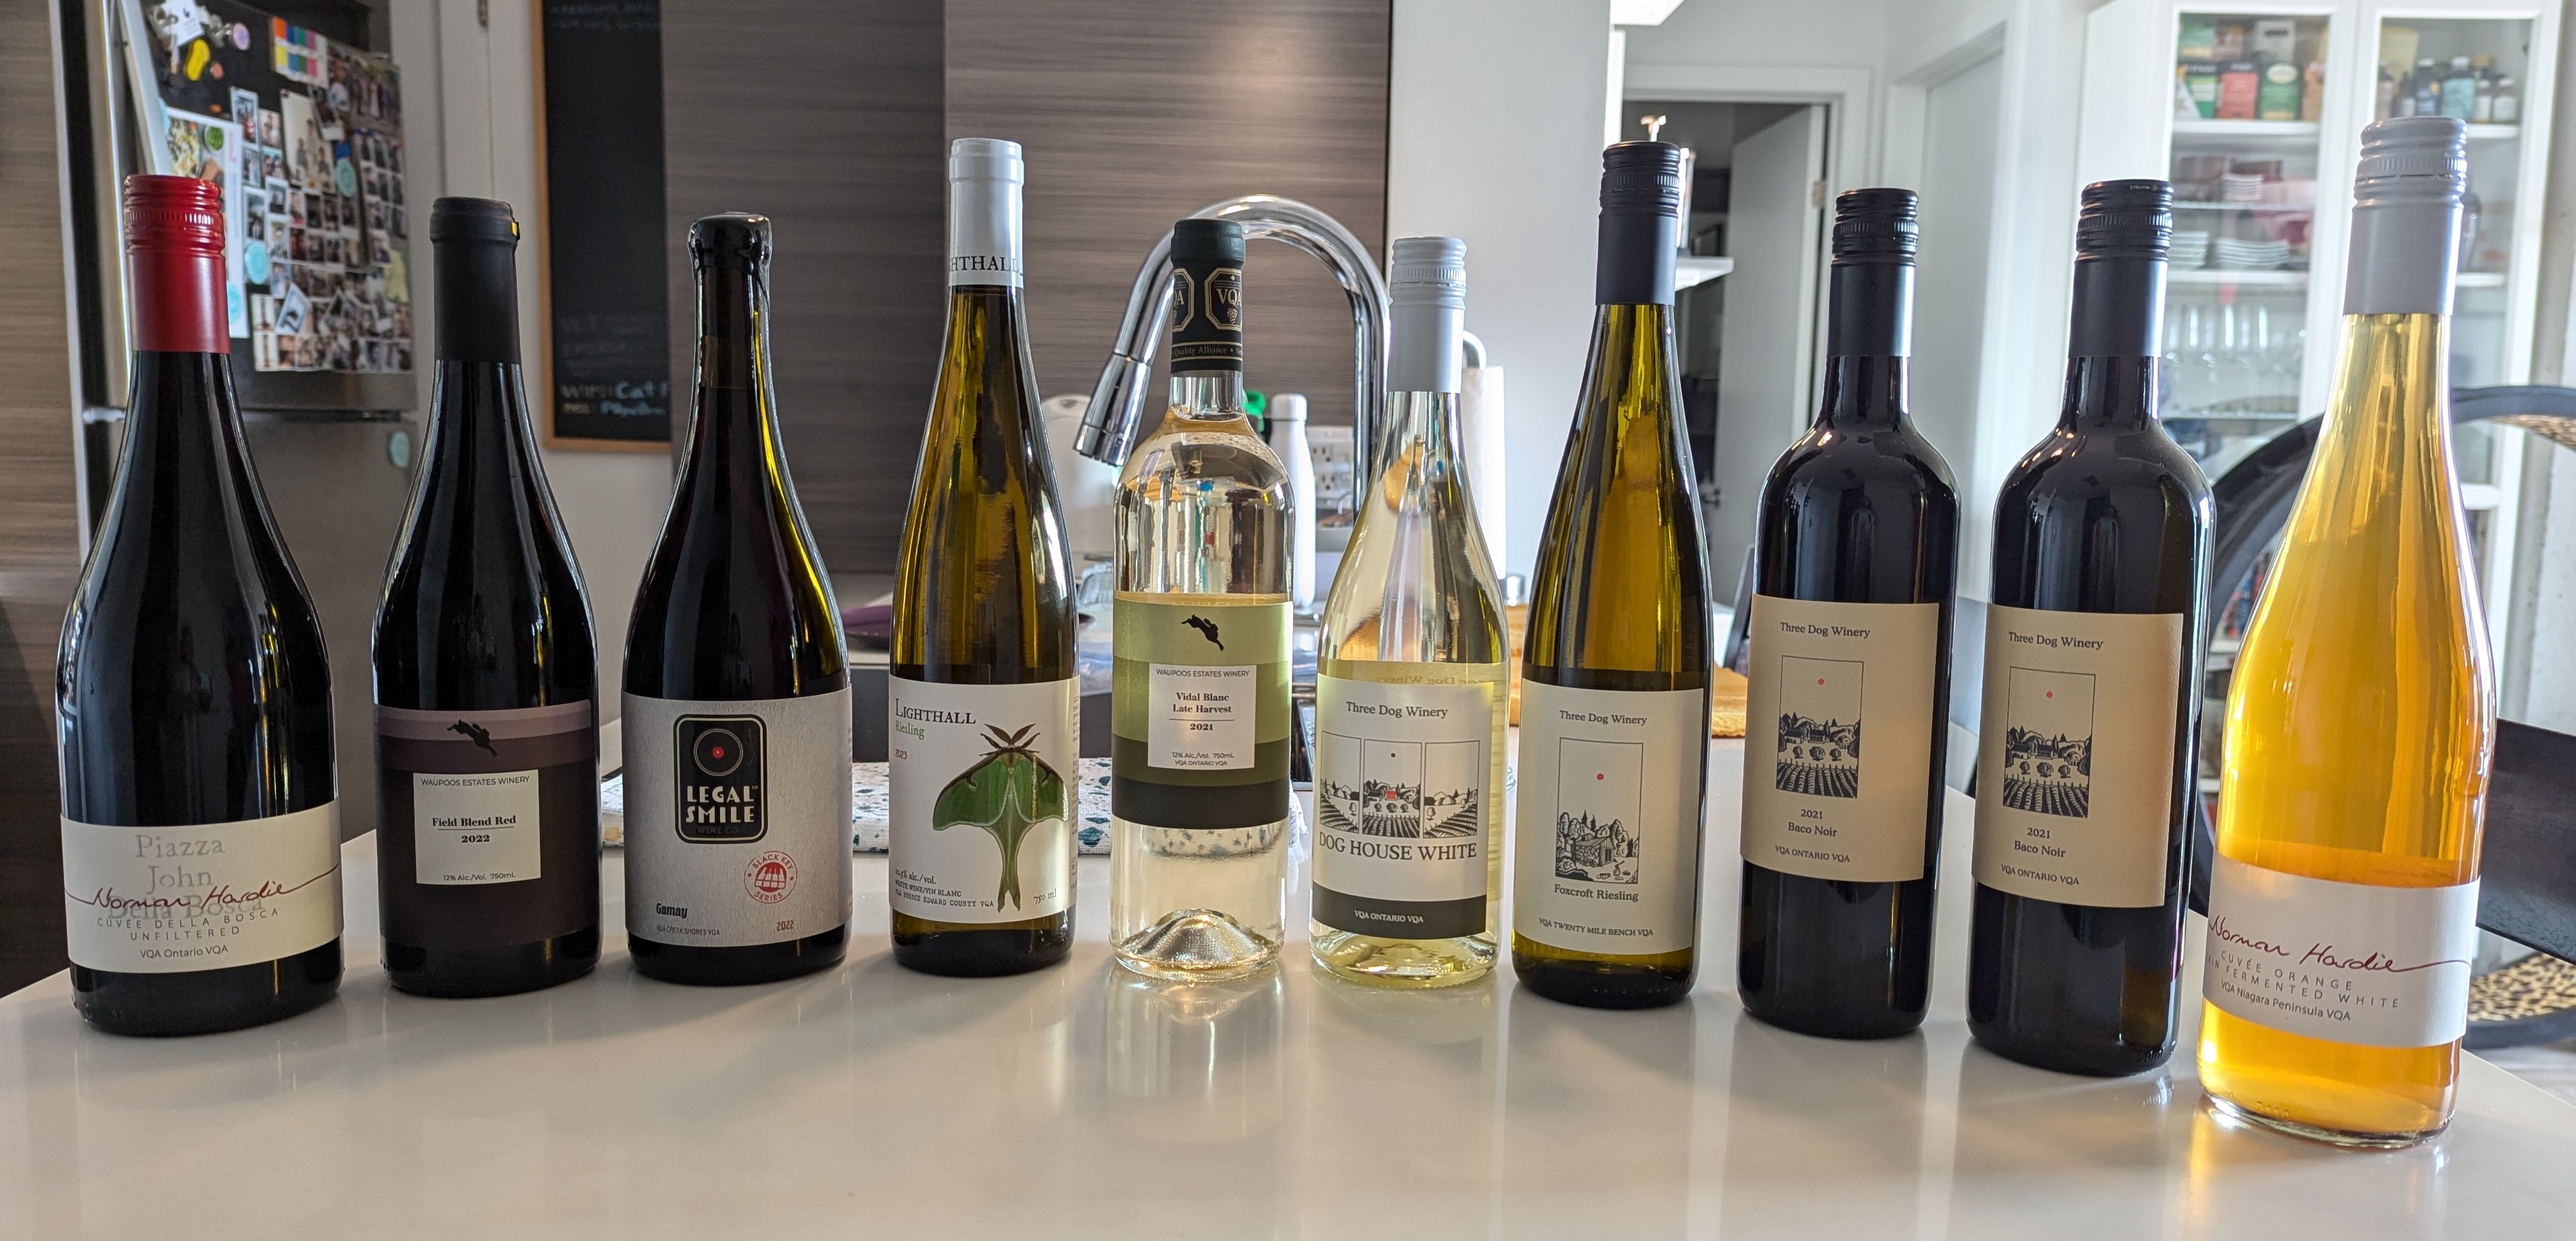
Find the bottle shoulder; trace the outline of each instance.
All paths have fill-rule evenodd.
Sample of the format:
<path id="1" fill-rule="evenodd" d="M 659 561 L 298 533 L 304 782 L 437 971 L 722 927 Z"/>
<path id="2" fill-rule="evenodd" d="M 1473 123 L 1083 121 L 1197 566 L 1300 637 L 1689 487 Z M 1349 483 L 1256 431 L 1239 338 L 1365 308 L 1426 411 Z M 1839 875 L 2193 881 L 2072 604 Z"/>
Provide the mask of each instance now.
<path id="1" fill-rule="evenodd" d="M 1288 468 L 1267 443 L 1252 431 L 1248 419 L 1237 413 L 1230 417 L 1193 417 L 1178 408 L 1168 411 L 1162 423 L 1134 449 L 1121 473 L 1120 491 L 1150 494 L 1213 485 L 1270 492 L 1284 504 L 1290 499 Z"/>
<path id="2" fill-rule="evenodd" d="M 2211 501 L 2211 484 L 2197 463 L 2160 428 L 2124 430 L 2059 428 L 2053 429 L 2019 459 L 2001 484 L 2003 495 L 2093 497 L 2147 488 L 2191 507 L 2204 507 Z"/>
<path id="3" fill-rule="evenodd" d="M 1893 488 L 1939 506 L 1956 506 L 1956 481 L 1945 459 L 1909 420 L 1893 426 L 1856 430 L 1833 426 L 1812 426 L 1785 451 L 1766 480 L 1765 496 L 1791 500 L 1858 490 L 1876 492 Z"/>

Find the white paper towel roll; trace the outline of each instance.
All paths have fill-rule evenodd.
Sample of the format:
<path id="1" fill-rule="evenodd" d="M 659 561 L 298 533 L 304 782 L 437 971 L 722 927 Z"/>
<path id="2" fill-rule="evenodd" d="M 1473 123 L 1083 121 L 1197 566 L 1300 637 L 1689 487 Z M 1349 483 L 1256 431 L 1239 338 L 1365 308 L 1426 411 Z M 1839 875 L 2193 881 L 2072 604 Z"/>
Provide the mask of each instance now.
<path id="1" fill-rule="evenodd" d="M 1509 572 L 1505 493 L 1506 467 L 1505 376 L 1501 366 L 1463 368 L 1460 408 L 1465 469 L 1484 538 L 1497 578 Z"/>
<path id="2" fill-rule="evenodd" d="M 1118 469 L 1079 454 L 1073 446 L 1090 401 L 1088 396 L 1066 395 L 1046 398 L 1041 405 L 1041 416 L 1060 501 L 1062 505 L 1073 571 L 1079 575 L 1087 563 L 1111 558 L 1115 551 L 1114 522 Z"/>

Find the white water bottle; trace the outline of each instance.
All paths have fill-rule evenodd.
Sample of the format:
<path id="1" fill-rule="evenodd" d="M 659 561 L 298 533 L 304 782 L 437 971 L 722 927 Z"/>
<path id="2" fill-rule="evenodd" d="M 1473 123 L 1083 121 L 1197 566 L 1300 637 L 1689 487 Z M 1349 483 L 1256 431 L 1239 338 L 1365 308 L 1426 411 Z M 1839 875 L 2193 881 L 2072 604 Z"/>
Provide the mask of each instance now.
<path id="1" fill-rule="evenodd" d="M 1316 582 L 1316 556 L 1318 501 L 1314 460 L 1307 434 L 1307 400 L 1300 394 L 1280 394 L 1272 396 L 1267 409 L 1268 443 L 1287 469 L 1294 501 L 1290 546 L 1290 581 L 1293 604 L 1299 613 L 1309 613 L 1328 584 Z"/>

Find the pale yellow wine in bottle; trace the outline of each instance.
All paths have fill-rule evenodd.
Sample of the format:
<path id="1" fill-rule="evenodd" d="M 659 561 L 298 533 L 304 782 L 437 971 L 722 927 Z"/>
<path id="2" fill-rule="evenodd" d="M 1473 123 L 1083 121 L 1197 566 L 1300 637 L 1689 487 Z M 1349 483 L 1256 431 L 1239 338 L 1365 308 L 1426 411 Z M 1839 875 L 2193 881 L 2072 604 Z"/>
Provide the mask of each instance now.
<path id="1" fill-rule="evenodd" d="M 1415 237 L 1393 243 L 1388 270 L 1393 316 L 1388 419 L 1350 541 L 1324 610 L 1317 693 L 1311 942 L 1314 960 L 1336 976 L 1381 986 L 1423 988 L 1466 983 L 1489 973 L 1497 954 L 1507 657 L 1503 612 L 1472 499 L 1458 461 L 1459 336 L 1465 304 L 1464 243 L 1452 237 Z"/>

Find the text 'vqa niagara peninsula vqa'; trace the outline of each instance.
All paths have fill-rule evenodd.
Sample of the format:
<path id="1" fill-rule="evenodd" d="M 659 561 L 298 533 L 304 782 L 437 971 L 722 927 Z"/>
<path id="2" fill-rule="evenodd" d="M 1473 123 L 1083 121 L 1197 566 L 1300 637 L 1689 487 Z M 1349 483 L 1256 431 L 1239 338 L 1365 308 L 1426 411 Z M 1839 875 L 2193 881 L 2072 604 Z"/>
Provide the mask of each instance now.
<path id="1" fill-rule="evenodd" d="M 2317 447 L 2234 670 L 2228 698 L 2216 853 L 2212 867 L 2199 1069 L 2201 1081 L 2221 1111 L 2310 1137 L 2358 1145 L 2402 1145 L 2438 1133 L 2451 1119 L 2475 941 L 2482 820 L 2496 730 L 2488 637 L 2450 443 L 2448 347 L 2459 217 L 2467 178 L 2464 126 L 2450 117 L 2417 117 L 2376 123 L 2363 132 L 2354 201 L 2341 362 Z"/>
<path id="2" fill-rule="evenodd" d="M 1392 243 L 1387 274 L 1392 306 L 1388 415 L 1344 558 L 1323 610 L 1317 693 L 1311 945 L 1315 961 L 1343 978 L 1392 987 L 1436 987 L 1472 981 L 1490 972 L 1497 950 L 1508 643 L 1499 592 L 1459 456 L 1460 335 L 1465 307 L 1465 243 L 1453 237 L 1413 237 Z"/>
<path id="3" fill-rule="evenodd" d="M 430 216 L 436 286 L 436 386 L 422 466 L 377 613 L 373 646 L 378 793 L 380 909 L 388 977 L 401 990 L 440 996 L 498 995 L 540 988 L 588 973 L 600 953 L 597 659 L 588 601 L 538 456 L 522 387 L 514 257 L 520 230 L 506 202 L 440 197 Z"/>
<path id="4" fill-rule="evenodd" d="M 56 688 L 64 894 L 74 1005 L 95 1027 L 120 1034 L 181 1035 L 241 1028 L 305 1012 L 333 996 L 342 972 L 342 922 L 331 692 L 324 640 L 307 593 L 275 530 L 251 459 L 231 381 L 220 188 L 194 178 L 138 175 L 127 180 L 124 207 L 134 332 L 129 415 L 112 491 L 60 638 Z"/>
<path id="5" fill-rule="evenodd" d="M 1021 201 L 1025 170 L 1018 143 L 969 137 L 952 143 L 949 165 L 949 300 L 945 344 L 902 544 L 895 595 L 889 704 L 890 877 L 894 954 L 902 965 L 944 975 L 995 975 L 1021 972 L 1063 960 L 1071 948 L 1074 912 L 1073 797 L 1078 787 L 1075 622 L 1062 520 L 1043 437 L 1023 307 Z"/>
<path id="6" fill-rule="evenodd" d="M 1243 230 L 1232 221 L 1189 219 L 1173 226 L 1171 403 L 1161 423 L 1136 447 L 1122 471 L 1117 497 L 1114 633 L 1111 937 L 1119 963 L 1146 976 L 1206 980 L 1243 978 L 1273 963 L 1284 934 L 1289 808 L 1289 524 L 1293 511 L 1287 471 L 1244 416 Z"/>
<path id="7" fill-rule="evenodd" d="M 1636 1008 L 1678 1002 L 1694 985 L 1713 651 L 1702 520 L 1685 426 L 1673 331 L 1674 273 L 1681 199 L 1681 149 L 1662 142 L 1625 142 L 1605 150 L 1598 238 L 1595 322 L 1583 388 L 1539 543 L 1524 652 L 1514 864 L 1513 966 L 1520 983 L 1553 1000 L 1604 1008 Z"/>
<path id="8" fill-rule="evenodd" d="M 2175 1042 L 2188 827 L 2196 788 L 2199 631 L 2212 520 L 2211 493 L 2199 469 L 2166 432 L 2158 415 L 2157 335 L 2171 222 L 2172 187 L 2159 180 L 2091 184 L 2082 192 L 2064 400 L 2057 426 L 2018 462 L 2000 489 L 1984 661 L 1968 1011 L 1974 1037 L 1999 1054 L 2043 1068 L 2105 1076 L 2140 1072 L 2165 1063 Z"/>
<path id="9" fill-rule="evenodd" d="M 630 624 L 624 677 L 625 905 L 631 954 L 640 973 L 669 981 L 702 984 L 757 983 L 825 969 L 845 956 L 852 901 L 851 695 L 838 608 L 790 480 L 774 406 L 768 345 L 770 220 L 757 215 L 721 214 L 696 220 L 688 235 L 700 293 L 696 398 L 670 509 L 640 586 Z"/>
<path id="10" fill-rule="evenodd" d="M 1927 1010 L 1946 729 L 1958 507 L 1949 470 L 1907 413 L 1911 306 L 1917 233 L 1917 196 L 1900 189 L 1854 189 L 1839 196 L 1833 232 L 1825 384 L 1815 421 L 1770 470 L 1760 497 L 1748 635 L 1750 654 L 1741 844 L 1743 864 L 1738 993 L 1752 1016 L 1791 1030 L 1825 1037 L 1884 1038 L 1916 1028 Z"/>

